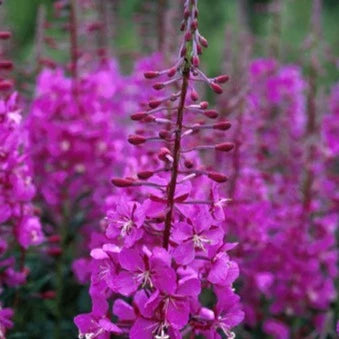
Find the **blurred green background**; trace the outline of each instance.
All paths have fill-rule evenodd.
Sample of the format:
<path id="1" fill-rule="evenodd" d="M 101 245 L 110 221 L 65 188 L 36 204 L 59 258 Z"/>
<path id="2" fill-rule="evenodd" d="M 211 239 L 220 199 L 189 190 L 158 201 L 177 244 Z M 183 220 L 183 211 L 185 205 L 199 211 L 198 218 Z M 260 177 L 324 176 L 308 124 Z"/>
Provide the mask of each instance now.
<path id="1" fill-rule="evenodd" d="M 224 58 L 223 53 L 226 44 L 225 37 L 225 29 L 229 26 L 235 32 L 244 29 L 244 25 L 239 25 L 238 6 L 241 1 L 249 30 L 255 36 L 255 56 L 267 56 L 267 41 L 275 28 L 278 19 L 269 9 L 273 1 L 265 0 L 200 0 L 200 7 L 201 13 L 200 24 L 201 30 L 208 39 L 210 46 L 203 59 L 204 64 L 208 67 L 209 72 L 217 73 Z M 15 43 L 12 49 L 14 59 L 24 65 L 35 62 L 33 50 L 35 33 L 37 9 L 43 2 L 49 9 L 47 18 L 53 22 L 52 8 L 53 0 L 3 0 L 2 12 L 5 21 L 14 31 Z M 281 0 L 282 8 L 280 12 L 281 28 L 279 42 L 280 48 L 280 58 L 286 62 L 297 62 L 307 59 L 307 51 L 303 45 L 311 30 L 312 0 Z M 140 52 L 142 48 L 137 33 L 138 22 L 135 18 L 136 13 L 141 12 L 145 3 L 156 4 L 158 0 L 103 0 L 114 4 L 117 9 L 117 20 L 119 20 L 119 28 L 114 40 L 115 49 L 124 55 L 135 51 Z M 335 64 L 339 54 L 339 0 L 323 0 L 323 10 L 322 14 L 323 32 L 321 42 L 326 50 L 325 63 L 331 59 L 328 75 L 332 81 L 338 79 L 338 73 Z M 169 3 L 173 5 L 174 0 L 169 0 Z"/>

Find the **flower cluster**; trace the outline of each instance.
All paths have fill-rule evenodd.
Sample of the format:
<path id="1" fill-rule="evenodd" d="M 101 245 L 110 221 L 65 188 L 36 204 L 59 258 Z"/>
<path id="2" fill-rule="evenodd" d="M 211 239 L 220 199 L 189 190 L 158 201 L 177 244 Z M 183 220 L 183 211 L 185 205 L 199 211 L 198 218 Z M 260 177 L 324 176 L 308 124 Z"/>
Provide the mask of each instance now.
<path id="1" fill-rule="evenodd" d="M 228 252 L 236 245 L 224 242 L 225 230 L 223 205 L 227 200 L 219 195 L 219 185 L 227 180 L 226 176 L 202 165 L 199 155 L 200 151 L 211 150 L 218 152 L 230 152 L 234 147 L 233 143 L 225 142 L 214 145 L 200 145 L 195 135 L 214 130 L 226 131 L 231 127 L 230 122 L 206 123 L 204 118 L 216 119 L 218 112 L 209 108 L 207 101 L 200 101 L 195 82 L 206 82 L 216 94 L 222 92 L 221 84 L 228 80 L 227 75 L 209 79 L 199 68 L 199 56 L 207 45 L 206 39 L 199 34 L 197 0 L 186 0 L 183 23 L 184 39 L 175 65 L 163 71 L 147 71 L 144 76 L 153 81 L 153 88 L 164 94 L 151 97 L 139 112 L 132 114 L 131 118 L 142 126 L 127 139 L 136 147 L 134 163 L 138 169 L 127 167 L 123 178 L 112 178 L 113 184 L 123 190 L 108 198 L 107 203 L 110 207 L 104 221 L 105 235 L 101 245 L 91 250 L 91 255 L 94 259 L 90 290 L 92 309 L 90 313 L 77 316 L 75 322 L 79 329 L 80 337 L 105 338 L 112 334 L 125 334 L 132 338 L 181 338 L 187 335 L 201 335 L 207 338 L 219 337 L 219 330 L 228 338 L 234 338 L 232 328 L 240 323 L 243 317 L 238 298 L 232 286 L 239 273 L 237 264 L 229 258 Z M 113 305 L 112 314 L 108 307 L 110 300 Z M 111 320 L 113 314 L 117 322 Z"/>
<path id="2" fill-rule="evenodd" d="M 242 270 L 241 288 L 239 292 L 243 299 L 247 323 L 253 328 L 261 324 L 264 332 L 277 338 L 289 338 L 295 330 L 292 319 L 304 317 L 313 321 L 313 328 L 297 329 L 299 335 L 304 335 L 304 331 L 312 331 L 317 321 L 315 314 L 322 315 L 328 310 L 330 304 L 336 297 L 334 282 L 338 274 L 336 265 L 338 253 L 335 249 L 335 231 L 338 218 L 329 207 L 328 194 L 323 196 L 314 194 L 320 192 L 326 187 L 333 187 L 326 177 L 324 167 L 327 161 L 322 154 L 322 148 L 319 136 L 314 131 L 311 142 L 306 130 L 307 114 L 305 84 L 300 71 L 294 66 L 281 66 L 274 60 L 259 59 L 251 63 L 250 68 L 251 85 L 243 114 L 243 132 L 238 173 L 232 203 L 229 207 L 227 217 L 230 232 L 240 244 L 237 249 L 236 255 L 237 261 Z M 331 103 L 334 112 L 335 101 L 333 93 Z M 325 119 L 325 123 L 331 119 L 330 115 Z M 263 312 L 268 306 L 268 313 Z"/>
<path id="3" fill-rule="evenodd" d="M 22 254 L 31 246 L 42 244 L 43 238 L 39 218 L 34 215 L 34 208 L 31 201 L 35 193 L 35 188 L 32 182 L 31 171 L 28 159 L 28 149 L 29 147 L 26 132 L 23 128 L 20 104 L 18 102 L 18 97 L 16 93 L 10 93 L 14 83 L 3 78 L 0 82 L 0 228 L 0 266 L 1 270 L 0 277 L 0 291 L 3 292 L 4 286 L 15 287 L 25 282 L 28 271 L 24 266 L 24 262 L 20 267 L 16 263 L 12 251 L 13 242 L 19 245 Z M 13 311 L 9 308 L 2 308 L 0 303 L 0 337 L 5 337 L 6 329 L 12 326 L 11 318 Z M 0 60 L 0 72 L 10 70 L 13 66 L 11 61 Z M 0 32 L 0 39 L 8 39 L 10 36 L 10 32 Z"/>

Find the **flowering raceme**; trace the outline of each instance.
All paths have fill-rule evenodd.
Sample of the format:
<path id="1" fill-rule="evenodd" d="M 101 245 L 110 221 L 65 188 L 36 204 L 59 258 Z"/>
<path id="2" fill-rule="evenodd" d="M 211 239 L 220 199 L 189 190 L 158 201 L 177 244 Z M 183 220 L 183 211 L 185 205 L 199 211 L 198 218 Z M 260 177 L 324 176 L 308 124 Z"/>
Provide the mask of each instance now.
<path id="1" fill-rule="evenodd" d="M 239 156 L 241 161 L 232 202 L 228 209 L 227 218 L 230 232 L 240 244 L 237 249 L 236 258 L 242 270 L 241 288 L 239 292 L 242 297 L 245 309 L 246 323 L 253 327 L 261 325 L 264 332 L 277 338 L 288 338 L 301 330 L 294 328 L 293 319 L 303 317 L 316 324 L 315 314 L 322 316 L 336 296 L 334 282 L 337 275 L 335 241 L 335 228 L 338 221 L 336 215 L 328 207 L 330 194 L 322 195 L 323 187 L 329 187 L 323 168 L 326 160 L 321 155 L 321 142 L 315 143 L 312 160 L 306 155 L 310 143 L 306 137 L 306 115 L 305 83 L 296 67 L 292 66 L 278 67 L 277 61 L 260 59 L 253 62 L 250 67 L 252 84 L 243 114 L 243 142 Z M 305 180 L 310 170 L 312 174 L 312 184 Z M 265 305 L 269 305 L 269 312 L 264 314 Z M 315 328 L 311 326 L 302 331 L 310 331 Z M 304 187 L 300 193 L 296 187 Z M 320 136 L 313 135 L 314 140 Z M 308 193 L 307 185 L 311 186 Z"/>
<path id="2" fill-rule="evenodd" d="M 199 56 L 202 52 L 202 47 L 207 47 L 207 40 L 198 32 L 198 12 L 196 0 L 187 0 L 185 4 L 184 19 L 182 25 L 184 36 L 178 59 L 173 67 L 162 71 L 146 71 L 145 78 L 153 80 L 153 88 L 164 94 L 151 97 L 146 105 L 142 106 L 142 111 L 132 114 L 131 118 L 141 124 L 136 133 L 129 136 L 129 142 L 136 146 L 135 159 L 128 162 L 138 164 L 138 169 L 131 170 L 131 166 L 126 166 L 125 177 L 112 179 L 113 184 L 124 190 L 108 198 L 107 203 L 110 207 L 104 222 L 106 239 L 101 245 L 90 252 L 93 259 L 90 292 L 92 303 L 92 312 L 75 317 L 75 322 L 79 329 L 79 337 L 108 338 L 112 334 L 125 334 L 132 338 L 181 338 L 186 335 L 201 335 L 207 338 L 219 337 L 219 331 L 229 338 L 234 338 L 232 328 L 240 323 L 243 317 L 238 298 L 231 286 L 239 273 L 238 267 L 227 254 L 236 245 L 224 242 L 225 231 L 223 205 L 227 199 L 219 196 L 219 185 L 228 179 L 225 175 L 203 167 L 199 158 L 199 151 L 212 150 L 218 152 L 230 152 L 235 145 L 227 142 L 214 145 L 199 145 L 194 135 L 216 129 L 224 131 L 230 128 L 230 122 L 206 123 L 202 117 L 214 119 L 219 115 L 215 110 L 209 109 L 207 101 L 200 101 L 195 86 L 196 81 L 205 82 L 216 93 L 222 93 L 221 84 L 228 80 L 227 75 L 209 79 L 199 68 Z M 111 300 L 113 305 L 112 313 L 118 319 L 113 323 L 108 307 Z M 175 89 L 174 94 L 169 90 L 173 84 Z"/>
<path id="3" fill-rule="evenodd" d="M 15 263 L 13 241 L 19 245 L 20 250 L 23 254 L 29 247 L 41 244 L 43 240 L 43 236 L 39 219 L 34 214 L 34 208 L 31 201 L 35 193 L 35 188 L 32 182 L 31 170 L 27 151 L 29 147 L 26 133 L 23 128 L 20 104 L 18 102 L 18 97 L 17 93 L 8 94 L 12 86 L 5 86 L 5 83 L 12 84 L 7 80 L 1 80 L 0 84 L 1 88 L 0 96 L 0 228 L 0 254 L 1 258 L 0 263 L 1 270 L 0 277 L 0 289 L 2 294 L 5 287 L 15 287 L 24 283 L 28 274 L 23 261 L 20 266 Z M 11 319 L 13 312 L 10 308 L 2 308 L 3 304 L 0 304 L 0 337 L 5 337 L 6 329 L 13 326 Z M 2 39 L 5 32 L 1 32 Z"/>

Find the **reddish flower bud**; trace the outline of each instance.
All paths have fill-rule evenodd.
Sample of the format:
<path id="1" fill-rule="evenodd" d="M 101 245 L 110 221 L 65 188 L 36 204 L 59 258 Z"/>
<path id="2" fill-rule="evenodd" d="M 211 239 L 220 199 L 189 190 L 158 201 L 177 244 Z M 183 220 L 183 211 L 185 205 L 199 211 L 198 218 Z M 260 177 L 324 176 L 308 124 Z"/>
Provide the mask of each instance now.
<path id="1" fill-rule="evenodd" d="M 134 145 L 138 145 L 142 144 L 146 142 L 146 138 L 140 135 L 130 135 L 128 138 L 128 142 Z"/>
<path id="2" fill-rule="evenodd" d="M 153 88 L 156 90 L 160 90 L 164 88 L 165 87 L 164 83 L 157 83 L 153 85 Z"/>
<path id="3" fill-rule="evenodd" d="M 204 115 L 208 117 L 209 118 L 214 119 L 218 117 L 218 112 L 215 110 L 206 110 L 204 113 Z"/>
<path id="4" fill-rule="evenodd" d="M 60 242 L 61 238 L 60 235 L 51 235 L 53 236 L 49 236 L 47 239 L 48 242 L 51 243 L 56 243 Z"/>
<path id="5" fill-rule="evenodd" d="M 0 91 L 6 91 L 12 89 L 13 85 L 14 84 L 10 81 L 6 80 L 2 80 L 1 82 L 0 80 Z"/>
<path id="6" fill-rule="evenodd" d="M 12 61 L 6 60 L 2 60 L 4 61 L 0 61 L 0 69 L 10 70 L 13 68 L 13 64 Z"/>
<path id="7" fill-rule="evenodd" d="M 229 129 L 231 127 L 231 123 L 228 121 L 221 121 L 223 122 L 219 122 L 213 125 L 213 129 L 222 130 L 224 131 Z"/>
<path id="8" fill-rule="evenodd" d="M 193 56 L 192 61 L 194 67 L 199 67 L 200 61 L 198 56 Z"/>
<path id="9" fill-rule="evenodd" d="M 158 158 L 163 161 L 167 161 L 168 159 L 167 160 L 166 156 L 171 154 L 170 150 L 168 148 L 164 147 L 162 149 L 161 147 L 159 154 L 158 153 Z"/>
<path id="10" fill-rule="evenodd" d="M 188 20 L 187 19 L 189 18 L 190 14 L 190 11 L 187 7 L 184 12 L 184 19 Z"/>
<path id="11" fill-rule="evenodd" d="M 191 93 L 191 97 L 192 101 L 197 101 L 199 98 L 199 96 L 197 92 L 193 89 L 192 89 Z"/>
<path id="12" fill-rule="evenodd" d="M 189 42 L 190 41 L 192 40 L 192 33 L 189 31 L 188 30 L 185 34 L 185 41 Z"/>
<path id="13" fill-rule="evenodd" d="M 154 174 L 154 172 L 152 171 L 143 171 L 138 173 L 137 174 L 138 178 L 144 180 L 145 180 L 153 176 Z"/>
<path id="14" fill-rule="evenodd" d="M 223 91 L 222 87 L 217 84 L 213 82 L 211 82 L 210 85 L 213 91 L 217 94 L 222 94 L 223 92 Z"/>
<path id="15" fill-rule="evenodd" d="M 180 31 L 184 31 L 186 27 L 186 22 L 184 21 L 182 21 L 180 27 Z"/>
<path id="16" fill-rule="evenodd" d="M 147 115 L 145 112 L 138 112 L 136 113 L 131 115 L 131 120 L 138 121 L 143 119 L 148 116 Z"/>
<path id="17" fill-rule="evenodd" d="M 54 299 L 56 296 L 56 292 L 52 290 L 48 290 L 50 291 L 47 291 L 40 293 L 40 297 L 43 299 Z"/>
<path id="18" fill-rule="evenodd" d="M 204 47 L 206 48 L 208 47 L 208 43 L 207 39 L 202 36 L 200 36 L 199 39 L 200 44 Z"/>
<path id="19" fill-rule="evenodd" d="M 5 31 L 1 31 L 0 34 L 0 39 L 2 40 L 6 40 L 10 38 L 11 38 L 12 35 L 11 32 Z"/>
<path id="20" fill-rule="evenodd" d="M 191 26 L 191 28 L 194 32 L 198 27 L 198 19 L 197 21 L 196 19 L 192 21 Z"/>
<path id="21" fill-rule="evenodd" d="M 234 147 L 234 144 L 232 143 L 227 142 L 225 143 L 217 144 L 215 147 L 216 150 L 219 151 L 227 152 L 231 151 Z"/>
<path id="22" fill-rule="evenodd" d="M 186 168 L 190 169 L 193 168 L 194 165 L 192 161 L 190 160 L 185 160 L 184 164 Z"/>
<path id="23" fill-rule="evenodd" d="M 197 44 L 197 53 L 198 55 L 202 55 L 203 52 L 202 49 L 201 45 Z"/>
<path id="24" fill-rule="evenodd" d="M 42 58 L 39 60 L 39 64 L 53 69 L 56 68 L 57 65 L 56 62 L 50 59 L 46 58 Z"/>
<path id="25" fill-rule="evenodd" d="M 155 116 L 151 115 L 147 115 L 144 119 L 143 121 L 147 123 L 154 122 L 156 120 Z"/>
<path id="26" fill-rule="evenodd" d="M 184 57 L 186 55 L 187 49 L 188 48 L 184 47 L 182 48 L 180 53 L 181 57 Z"/>
<path id="27" fill-rule="evenodd" d="M 229 78 L 231 78 L 227 75 L 222 75 L 220 76 L 219 76 L 214 79 L 217 83 L 222 84 L 227 83 L 225 82 L 229 81 Z"/>
<path id="28" fill-rule="evenodd" d="M 167 73 L 168 77 L 172 77 L 176 74 L 177 70 L 176 67 L 171 67 L 173 68 L 169 69 Z"/>
<path id="29" fill-rule="evenodd" d="M 212 179 L 214 181 L 219 183 L 223 183 L 227 181 L 229 179 L 226 176 L 220 173 L 216 172 L 209 172 L 208 174 L 208 178 Z"/>
<path id="30" fill-rule="evenodd" d="M 149 100 L 149 104 L 150 108 L 151 108 L 153 109 L 158 107 L 159 105 L 160 107 L 161 101 L 162 100 L 151 100 L 150 102 Z"/>
<path id="31" fill-rule="evenodd" d="M 207 109 L 209 105 L 210 104 L 206 101 L 204 101 L 200 103 L 200 108 L 203 109 Z"/>
<path id="32" fill-rule="evenodd" d="M 159 133 L 159 137 L 163 139 L 168 139 L 172 136 L 171 135 L 167 130 L 161 130 Z"/>
<path id="33" fill-rule="evenodd" d="M 144 73 L 144 77 L 147 79 L 153 79 L 159 76 L 159 72 L 155 71 L 148 71 Z"/>
<path id="34" fill-rule="evenodd" d="M 133 185 L 133 180 L 129 179 L 117 178 L 112 178 L 111 181 L 114 186 L 119 187 L 129 187 Z"/>
<path id="35" fill-rule="evenodd" d="M 56 256 L 60 256 L 62 253 L 63 252 L 61 247 L 58 247 L 54 246 L 52 247 L 47 249 L 47 251 L 48 255 L 58 257 Z"/>

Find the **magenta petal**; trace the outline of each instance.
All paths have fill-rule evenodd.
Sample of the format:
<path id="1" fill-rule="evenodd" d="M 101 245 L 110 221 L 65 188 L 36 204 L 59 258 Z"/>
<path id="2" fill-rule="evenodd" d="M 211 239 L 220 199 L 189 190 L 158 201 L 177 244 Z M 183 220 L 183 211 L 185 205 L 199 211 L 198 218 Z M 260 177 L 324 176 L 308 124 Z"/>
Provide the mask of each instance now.
<path id="1" fill-rule="evenodd" d="M 177 329 L 181 329 L 182 328 L 188 323 L 189 317 L 189 313 L 190 309 L 189 304 L 187 301 L 175 299 L 171 297 L 168 304 L 166 315 L 166 319 L 169 323 L 172 326 Z"/>
<path id="2" fill-rule="evenodd" d="M 180 244 L 185 240 L 193 236 L 193 230 L 192 225 L 182 222 L 180 222 L 175 224 L 171 235 L 171 239 L 175 242 L 179 244 Z"/>
<path id="3" fill-rule="evenodd" d="M 144 269 L 144 264 L 140 255 L 138 251 L 134 249 L 124 249 L 120 252 L 119 256 L 119 260 L 121 267 L 129 271 L 143 271 Z"/>
<path id="4" fill-rule="evenodd" d="M 178 264 L 186 265 L 192 262 L 194 259 L 195 254 L 193 242 L 192 241 L 188 241 L 184 243 L 183 243 L 176 248 L 175 249 L 173 253 L 173 256 L 175 260 Z"/>
<path id="5" fill-rule="evenodd" d="M 184 277 L 186 278 L 181 279 L 178 284 L 177 294 L 180 295 L 195 297 L 195 296 L 199 295 L 199 294 L 201 290 L 201 285 L 199 280 L 195 278 L 188 277 Z"/>
<path id="6" fill-rule="evenodd" d="M 123 300 L 121 299 L 119 299 L 115 301 L 113 307 L 113 313 L 118 317 L 120 321 L 133 321 L 136 317 L 133 307 Z"/>
<path id="7" fill-rule="evenodd" d="M 120 293 L 125 296 L 129 296 L 136 291 L 138 287 L 138 283 L 137 282 L 134 278 L 134 274 L 133 273 L 125 272 L 120 272 L 116 278 L 109 285 L 109 287 L 113 289 L 112 290 L 117 292 Z"/>
<path id="8" fill-rule="evenodd" d="M 133 325 L 130 331 L 130 339 L 153 339 L 153 331 L 155 331 L 157 327 L 157 322 L 150 320 L 149 320 L 142 318 L 138 318 L 134 324 Z"/>
<path id="9" fill-rule="evenodd" d="M 105 330 L 105 331 L 113 333 L 118 334 L 122 333 L 121 329 L 113 323 L 108 319 L 107 318 L 103 318 L 99 320 L 99 326 Z"/>

